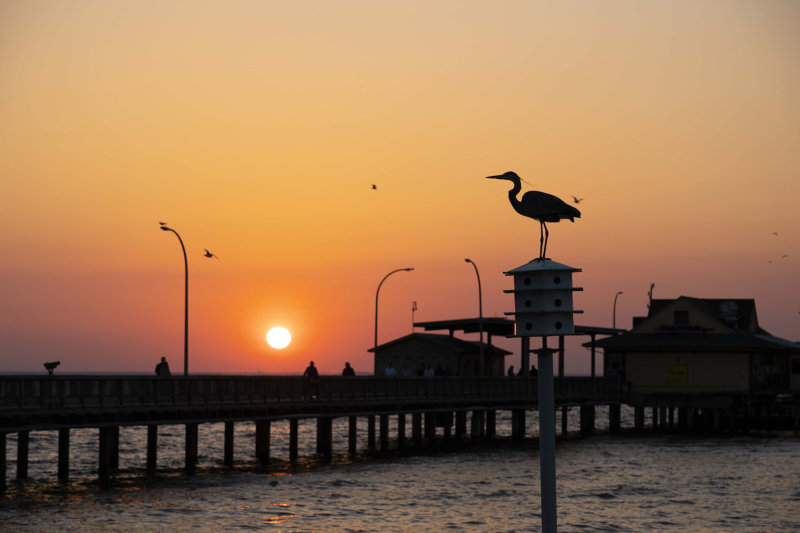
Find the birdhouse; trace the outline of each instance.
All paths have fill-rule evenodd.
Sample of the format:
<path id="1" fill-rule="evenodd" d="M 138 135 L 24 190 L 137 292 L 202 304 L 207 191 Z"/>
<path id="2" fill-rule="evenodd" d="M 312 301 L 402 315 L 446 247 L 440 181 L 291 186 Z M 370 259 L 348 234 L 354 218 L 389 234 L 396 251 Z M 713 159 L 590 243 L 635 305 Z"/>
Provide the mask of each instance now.
<path id="1" fill-rule="evenodd" d="M 567 335 L 574 335 L 574 315 L 583 311 L 573 310 L 573 293 L 583 289 L 573 286 L 572 274 L 581 270 L 548 259 L 538 260 L 538 259 L 504 273 L 514 278 L 514 289 L 503 291 L 514 295 L 515 311 L 505 315 L 513 315 L 515 322 L 515 336 L 520 337 L 532 336 Z"/>

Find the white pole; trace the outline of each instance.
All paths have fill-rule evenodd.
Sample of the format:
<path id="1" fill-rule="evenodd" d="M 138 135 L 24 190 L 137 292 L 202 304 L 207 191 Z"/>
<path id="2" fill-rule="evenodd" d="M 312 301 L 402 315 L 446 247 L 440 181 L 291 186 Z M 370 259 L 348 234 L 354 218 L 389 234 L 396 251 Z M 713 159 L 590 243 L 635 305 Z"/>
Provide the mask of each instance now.
<path id="1" fill-rule="evenodd" d="M 541 350 L 537 350 L 538 358 L 539 431 L 541 502 L 542 533 L 557 533 L 556 497 L 555 448 L 555 416 L 553 370 L 553 350 L 547 348 L 547 337 L 542 337 L 543 346 Z"/>

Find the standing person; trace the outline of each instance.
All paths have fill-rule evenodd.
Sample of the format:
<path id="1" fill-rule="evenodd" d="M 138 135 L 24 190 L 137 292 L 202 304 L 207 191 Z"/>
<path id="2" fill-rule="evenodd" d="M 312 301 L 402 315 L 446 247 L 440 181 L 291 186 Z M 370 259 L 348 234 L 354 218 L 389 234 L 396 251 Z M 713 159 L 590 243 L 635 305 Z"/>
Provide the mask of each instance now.
<path id="1" fill-rule="evenodd" d="M 397 373 L 391 362 L 390 362 L 384 370 L 384 375 L 388 377 L 393 377 L 397 376 Z"/>
<path id="2" fill-rule="evenodd" d="M 318 384 L 319 374 L 317 369 L 315 366 L 313 361 L 310 361 L 309 365 L 305 370 L 303 375 L 306 379 L 304 386 L 304 397 L 307 399 L 314 399 L 318 397 Z"/>
<path id="3" fill-rule="evenodd" d="M 168 363 L 163 355 L 160 362 L 156 365 L 155 370 L 155 374 L 158 376 L 170 376 L 171 374 Z"/>
<path id="4" fill-rule="evenodd" d="M 342 372 L 342 376 L 355 376 L 355 372 L 353 368 L 351 366 L 349 362 L 346 362 L 344 368 Z"/>
<path id="5" fill-rule="evenodd" d="M 515 375 L 514 366 L 512 365 L 508 368 L 507 375 L 509 377 L 514 377 Z"/>

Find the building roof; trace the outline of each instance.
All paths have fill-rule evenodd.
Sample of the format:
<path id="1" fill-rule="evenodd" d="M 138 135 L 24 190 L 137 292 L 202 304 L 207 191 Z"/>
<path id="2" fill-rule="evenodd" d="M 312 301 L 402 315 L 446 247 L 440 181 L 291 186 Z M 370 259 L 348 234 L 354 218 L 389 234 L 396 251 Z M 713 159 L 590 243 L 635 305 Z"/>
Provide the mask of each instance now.
<path id="1" fill-rule="evenodd" d="M 436 331 L 440 330 L 461 331 L 465 333 L 479 333 L 480 317 L 462 319 L 421 322 L 415 322 L 414 326 L 423 328 L 427 331 Z M 498 317 L 483 317 L 483 327 L 484 331 L 493 336 L 514 336 L 514 321 L 510 319 Z M 574 330 L 576 334 L 587 335 L 618 335 L 628 331 L 624 329 L 574 325 Z"/>
<path id="2" fill-rule="evenodd" d="M 763 351 L 788 350 L 800 352 L 800 345 L 771 335 L 758 326 L 754 299 L 704 299 L 682 296 L 676 299 L 652 300 L 647 318 L 626 334 L 597 341 L 593 344 L 607 351 L 632 351 L 636 350 L 651 351 Z M 680 302 L 687 303 L 700 312 L 709 316 L 721 323 L 716 332 L 690 325 L 675 326 L 659 322 L 670 307 Z M 653 325 L 658 326 L 654 331 Z"/>
<path id="3" fill-rule="evenodd" d="M 800 353 L 800 345 L 775 337 L 767 335 L 755 335 L 744 333 L 722 334 L 707 334 L 700 331 L 688 331 L 684 332 L 647 333 L 643 334 L 631 333 L 599 340 L 594 343 L 596 347 L 603 348 L 606 352 L 613 351 L 679 351 L 757 351 L 792 350 Z M 585 343 L 589 347 L 592 343 Z"/>
<path id="4" fill-rule="evenodd" d="M 368 352 L 374 352 L 383 348 L 407 342 L 411 340 L 417 340 L 450 348 L 452 347 L 457 355 L 468 353 L 478 352 L 482 343 L 478 341 L 468 341 L 442 334 L 422 333 L 413 333 L 393 340 L 375 347 L 368 349 Z M 489 344 L 483 343 L 484 348 L 487 354 L 502 355 L 510 355 L 512 352 L 503 349 Z"/>
<path id="5" fill-rule="evenodd" d="M 526 272 L 556 271 L 581 272 L 581 269 L 565 265 L 545 258 L 544 260 L 535 259 L 526 264 L 505 272 L 506 275 L 512 275 L 517 273 Z"/>
<path id="6" fill-rule="evenodd" d="M 687 302 L 734 329 L 755 333 L 767 333 L 758 326 L 755 303 L 754 299 L 717 299 L 697 298 L 685 296 L 681 296 L 676 299 L 655 299 L 651 301 L 648 318 L 652 317 L 678 300 L 682 300 Z"/>

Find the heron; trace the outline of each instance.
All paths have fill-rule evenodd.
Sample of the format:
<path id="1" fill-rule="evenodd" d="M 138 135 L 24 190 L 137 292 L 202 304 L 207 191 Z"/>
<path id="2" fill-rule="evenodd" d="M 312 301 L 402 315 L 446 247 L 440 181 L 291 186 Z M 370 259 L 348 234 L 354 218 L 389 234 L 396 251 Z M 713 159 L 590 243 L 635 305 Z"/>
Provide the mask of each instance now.
<path id="1" fill-rule="evenodd" d="M 520 201 L 516 198 L 521 189 L 521 178 L 514 172 L 509 171 L 503 174 L 494 176 L 488 176 L 487 179 L 499 179 L 511 181 L 514 187 L 508 191 L 509 200 L 513 208 L 520 214 L 539 221 L 540 225 L 540 244 L 538 261 L 544 260 L 549 232 L 546 225 L 547 222 L 558 222 L 563 219 L 568 219 L 574 223 L 574 218 L 580 218 L 581 212 L 576 208 L 566 203 L 554 195 L 538 191 L 530 191 L 525 193 Z"/>

